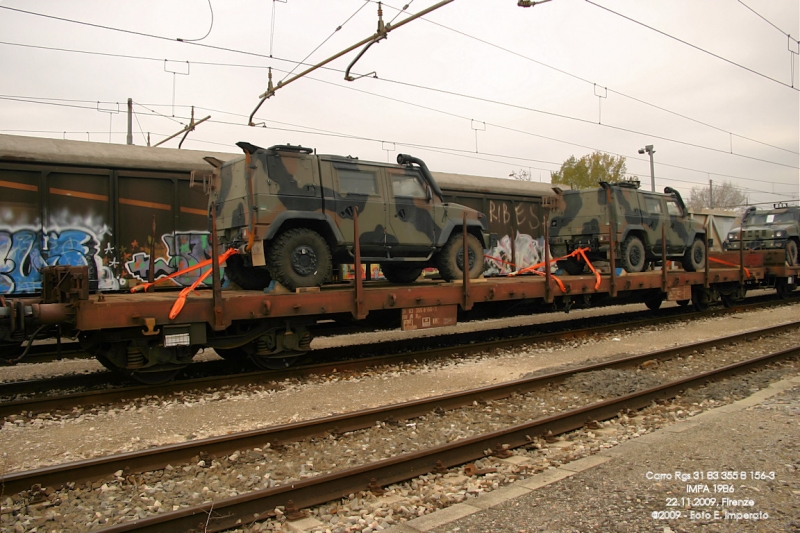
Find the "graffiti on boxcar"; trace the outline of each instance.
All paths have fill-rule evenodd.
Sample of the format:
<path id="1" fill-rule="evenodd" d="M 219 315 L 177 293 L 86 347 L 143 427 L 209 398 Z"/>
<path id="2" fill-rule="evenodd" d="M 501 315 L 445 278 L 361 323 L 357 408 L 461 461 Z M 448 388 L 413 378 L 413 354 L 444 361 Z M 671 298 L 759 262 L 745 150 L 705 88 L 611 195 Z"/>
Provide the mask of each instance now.
<path id="1" fill-rule="evenodd" d="M 544 237 L 534 238 L 529 234 L 518 233 L 513 243 L 514 251 L 512 256 L 512 243 L 510 235 L 505 235 L 498 240 L 498 245 L 486 252 L 486 266 L 484 274 L 487 276 L 508 274 L 514 271 L 543 262 L 545 258 L 544 247 Z"/>
<path id="2" fill-rule="evenodd" d="M 178 232 L 162 235 L 161 240 L 163 244 L 162 248 L 166 256 L 161 258 L 157 255 L 154 264 L 154 279 L 165 277 L 179 271 L 196 265 L 211 258 L 210 232 Z M 130 260 L 125 262 L 125 269 L 130 276 L 141 281 L 147 281 L 150 267 L 150 254 L 145 252 L 133 253 Z M 208 268 L 194 270 L 176 277 L 171 280 L 179 286 L 189 286 Z M 210 274 L 203 283 L 210 286 L 212 282 Z"/>
<path id="3" fill-rule="evenodd" d="M 74 228 L 57 230 L 49 230 L 43 233 L 41 229 L 21 228 L 14 230 L 0 230 L 0 294 L 33 293 L 41 290 L 41 278 L 40 269 L 45 266 L 88 266 L 90 279 L 99 279 L 101 289 L 111 289 L 120 287 L 109 268 L 104 266 L 97 254 L 99 240 L 95 234 L 85 229 Z"/>
<path id="4" fill-rule="evenodd" d="M 541 226 L 540 218 L 536 211 L 540 208 L 536 204 L 522 203 L 518 203 L 512 206 L 509 202 L 496 202 L 490 199 L 489 208 L 489 221 L 490 225 L 498 223 L 508 227 L 511 222 L 513 216 L 516 223 L 516 227 L 518 231 L 528 231 L 537 233 Z"/>

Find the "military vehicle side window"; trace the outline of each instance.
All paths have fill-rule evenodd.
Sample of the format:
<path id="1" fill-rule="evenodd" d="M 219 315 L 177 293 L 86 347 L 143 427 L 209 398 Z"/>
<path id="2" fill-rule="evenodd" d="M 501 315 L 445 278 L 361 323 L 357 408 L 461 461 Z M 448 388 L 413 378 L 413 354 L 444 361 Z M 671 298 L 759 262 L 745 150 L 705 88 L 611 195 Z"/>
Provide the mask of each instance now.
<path id="1" fill-rule="evenodd" d="M 683 216 L 682 211 L 678 203 L 674 200 L 667 200 L 667 210 L 670 216 Z"/>
<path id="2" fill-rule="evenodd" d="M 647 212 L 651 214 L 661 214 L 662 211 L 660 199 L 656 197 L 646 196 L 645 200 Z"/>
<path id="3" fill-rule="evenodd" d="M 337 171 L 338 172 L 340 195 L 352 194 L 363 195 L 378 195 L 377 189 L 376 174 L 373 172 L 344 169 L 339 168 Z"/>
<path id="4" fill-rule="evenodd" d="M 392 175 L 392 184 L 394 196 L 418 198 L 425 198 L 426 194 L 425 190 L 418 176 L 408 175 Z"/>

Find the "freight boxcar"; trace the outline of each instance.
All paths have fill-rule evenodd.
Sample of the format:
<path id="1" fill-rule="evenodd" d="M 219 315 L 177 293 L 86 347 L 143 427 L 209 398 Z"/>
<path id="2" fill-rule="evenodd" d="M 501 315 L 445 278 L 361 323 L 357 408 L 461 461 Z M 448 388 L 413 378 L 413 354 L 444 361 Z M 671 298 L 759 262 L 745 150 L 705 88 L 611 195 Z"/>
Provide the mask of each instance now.
<path id="1" fill-rule="evenodd" d="M 41 291 L 41 267 L 47 265 L 89 266 L 91 289 L 106 291 L 126 289 L 148 278 L 151 252 L 154 256 L 154 274 L 157 278 L 190 266 L 210 257 L 207 199 L 201 188 L 190 188 L 190 172 L 209 168 L 203 157 L 212 156 L 225 160 L 235 154 L 206 152 L 0 135 L 0 295 L 37 293 Z M 197 271 L 175 279 L 177 285 L 191 284 L 198 275 Z"/>

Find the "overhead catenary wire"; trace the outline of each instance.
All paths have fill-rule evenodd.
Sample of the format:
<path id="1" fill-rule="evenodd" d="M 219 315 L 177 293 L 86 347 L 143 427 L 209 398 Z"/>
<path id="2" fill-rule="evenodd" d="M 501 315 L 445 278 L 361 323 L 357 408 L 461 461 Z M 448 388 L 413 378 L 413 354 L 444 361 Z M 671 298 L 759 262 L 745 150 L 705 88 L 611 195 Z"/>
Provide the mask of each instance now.
<path id="1" fill-rule="evenodd" d="M 157 35 L 151 34 L 90 23 L 49 15 L 34 12 L 0 5 L 0 9 L 6 9 L 32 15 L 78 24 L 86 25 L 107 30 L 127 33 L 147 37 L 169 41 L 173 41 L 173 39 Z M 638 102 L 646 104 L 683 118 L 697 122 L 704 125 L 744 139 L 781 150 L 793 153 L 799 153 L 794 151 L 790 150 L 734 133 L 691 118 L 655 105 L 650 104 L 640 99 L 609 89 L 609 91 Z M 505 48 L 501 47 L 459 31 L 421 17 L 424 20 L 460 34 L 477 40 L 486 44 L 519 56 L 551 69 L 552 69 L 579 80 L 588 83 L 594 83 L 581 77 L 556 68 Z M 201 43 L 176 39 L 175 41 L 223 51 L 243 54 L 258 57 L 266 58 L 295 63 L 294 61 L 284 59 L 276 58 L 271 55 L 262 54 L 223 47 L 209 45 Z M 554 113 L 553 116 L 559 116 L 563 118 L 596 124 L 596 122 Z M 647 133 L 631 130 L 627 132 L 646 135 L 663 140 L 673 140 L 666 138 L 653 136 Z M 589 3 L 616 14 L 618 13 L 612 11 L 589 0 L 585 0 Z M 328 67 L 320 67 L 327 70 L 342 71 L 338 69 L 332 69 Z M 535 110 L 536 112 L 549 113 L 545 111 L 539 110 Z M 8 43 L 2 42 L 1 44 L 17 44 L 15 43 Z M 111 54 L 97 53 L 99 55 L 109 55 Z M 258 67 L 254 66 L 253 68 L 270 68 L 268 67 Z M 123 56 L 125 57 L 136 58 L 136 56 Z M 296 65 L 305 65 L 305 63 L 301 62 Z M 222 65 L 219 63 L 203 63 L 206 64 L 217 64 Z M 374 0 L 366 0 L 365 4 Z M 66 49 L 57 49 L 63 51 L 70 51 Z M 614 127 L 605 124 L 603 125 L 607 127 Z M 619 15 L 624 18 L 628 18 L 623 15 Z M 152 59 L 150 58 L 139 58 L 142 59 Z M 397 7 L 392 9 L 398 10 Z M 383 81 L 388 81 L 382 78 Z M 199 64 L 201 62 L 194 62 Z M 713 150 L 720 150 L 711 148 Z M 422 86 L 417 87 L 424 88 Z"/>
<path id="2" fill-rule="evenodd" d="M 591 0 L 583 0 L 589 4 L 629 21 L 683 44 L 708 55 L 768 80 L 781 85 L 792 90 L 800 92 L 800 88 L 798 88 L 751 68 L 724 57 L 685 40 L 648 25 L 623 14 L 601 5 Z"/>
<path id="3" fill-rule="evenodd" d="M 600 127 L 648 137 L 654 139 L 662 140 L 693 147 L 736 156 L 763 162 L 794 168 L 798 167 L 761 158 L 757 158 L 725 149 L 712 147 L 646 132 L 621 127 L 606 123 L 599 125 L 596 121 L 511 103 L 456 92 L 388 78 L 374 78 L 379 81 L 438 93 L 533 112 Z M 430 107 L 391 98 L 354 87 L 307 76 L 308 79 L 379 97 L 397 101 L 405 104 L 434 110 Z M 266 66 L 228 64 L 216 62 L 193 62 L 189 63 L 217 66 L 223 66 L 266 69 Z M 715 128 L 726 133 L 764 145 L 788 152 L 797 154 L 797 152 L 736 134 L 721 129 Z M 112 54 L 100 52 L 89 52 L 49 47 L 40 47 L 45 49 L 66 52 L 88 53 L 107 56 Z M 150 58 L 141 56 L 117 55 L 115 57 L 163 62 L 163 59 Z M 40 48 L 36 46 L 0 41 L 0 44 L 7 44 Z M 343 72 L 340 68 L 322 67 L 326 70 L 338 72 Z M 295 61 L 274 57 L 274 60 L 293 63 Z M 574 144 L 567 141 L 556 140 L 570 144 Z M 546 136 L 541 137 L 555 140 Z M 286 72 L 279 69 L 274 69 L 282 72 Z M 616 92 L 610 89 L 609 92 Z M 629 98 L 635 98 L 624 95 Z"/>
<path id="4" fill-rule="evenodd" d="M 214 14 L 212 5 L 210 0 L 208 0 L 208 4 L 211 18 L 209 27 L 206 33 L 203 37 L 197 39 L 193 39 L 179 38 L 176 40 L 184 42 L 194 42 L 201 41 L 208 37 L 213 29 L 214 21 Z"/>
<path id="5" fill-rule="evenodd" d="M 619 157 L 628 157 L 618 153 L 591 146 L 506 126 L 487 121 L 487 125 L 500 129 L 564 144 L 591 151 L 598 151 Z M 335 82 L 309 77 L 309 79 L 344 88 L 355 90 L 361 93 L 410 105 L 463 120 L 472 120 L 468 117 L 424 105 L 409 102 L 349 86 L 342 86 Z M 732 175 L 701 169 L 697 169 L 663 162 L 659 162 L 659 166 L 662 166 L 699 173 L 705 175 L 709 174 L 727 178 L 757 182 L 773 185 L 777 184 L 784 185 L 784 183 L 762 180 L 756 178 Z M 155 116 L 167 118 L 184 125 L 179 121 L 149 108 L 155 107 L 154 103 L 147 107 L 137 102 L 133 102 L 138 106 L 145 108 Z M 348 135 L 317 128 L 311 128 L 294 124 L 288 125 L 318 132 L 324 132 L 339 137 Z M 244 117 L 244 115 L 197 106 L 195 109 L 227 114 L 238 117 Z M 14 99 L 18 101 L 31 101 L 16 97 L 11 97 L 0 95 L 0 99 Z M 371 138 L 363 138 L 359 136 L 348 136 L 351 138 L 363 140 L 376 140 Z M 210 119 L 211 123 L 229 124 L 229 123 Z M 82 106 L 71 106 L 86 109 L 94 109 L 94 107 Z M 409 146 L 409 143 L 401 143 L 394 141 L 386 141 Z M 628 158 L 637 161 L 647 161 L 644 159 Z M 552 162 L 546 163 L 560 166 L 560 163 Z M 287 124 L 274 121 L 269 121 L 274 123 Z M 527 158 L 518 158 L 522 160 L 530 160 Z M 169 106 L 169 104 L 159 104 L 163 106 Z M 84 102 L 93 102 L 88 100 Z M 545 162 L 539 160 L 533 161 Z"/>
<path id="6" fill-rule="evenodd" d="M 234 51 L 239 53 L 243 53 L 245 52 L 235 50 L 231 50 L 229 51 Z M 495 127 L 501 127 L 503 126 L 495 125 Z M 267 68 L 265 67 L 254 67 L 257 68 Z M 641 134 L 641 132 L 633 132 L 636 133 Z M 530 134 L 530 132 L 526 132 L 526 134 Z M 558 140 L 556 141 L 560 142 L 564 141 Z M 715 173 L 713 174 L 717 175 L 719 174 Z M 688 169 L 691 170 L 696 170 L 694 169 Z M 259 54 L 254 54 L 257 55 L 261 55 Z M 163 61 L 161 60 L 159 59 L 159 61 Z M 2 6 L 0 6 L 0 7 L 4 7 Z M 190 44 L 192 43 L 187 43 Z M 336 69 L 331 69 L 334 70 Z M 380 95 L 375 95 L 378 96 Z M 573 144 L 575 143 L 570 143 Z M 727 152 L 722 152 L 725 153 Z"/>
<path id="7" fill-rule="evenodd" d="M 791 37 L 791 35 L 780 28 L 772 22 L 762 15 L 756 11 L 750 6 L 741 0 L 737 0 L 738 2 L 758 17 L 764 21 L 775 29 L 783 35 L 787 37 L 800 45 L 800 41 Z"/>

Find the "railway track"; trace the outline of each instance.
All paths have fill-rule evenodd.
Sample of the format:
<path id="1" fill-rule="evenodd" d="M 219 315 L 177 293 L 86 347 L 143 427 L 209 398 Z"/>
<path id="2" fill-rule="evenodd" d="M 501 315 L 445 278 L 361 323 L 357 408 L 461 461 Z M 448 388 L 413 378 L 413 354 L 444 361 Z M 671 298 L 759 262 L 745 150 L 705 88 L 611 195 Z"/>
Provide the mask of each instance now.
<path id="1" fill-rule="evenodd" d="M 362 465 L 243 494 L 233 497 L 108 527 L 101 531 L 107 533 L 129 531 L 219 531 L 268 516 L 265 512 L 280 506 L 301 508 L 319 504 L 356 492 L 371 489 L 379 492 L 381 487 L 432 471 L 466 463 L 486 456 L 489 449 L 501 455 L 509 448 L 530 445 L 533 439 L 543 435 L 554 435 L 583 427 L 587 422 L 612 418 L 625 411 L 640 409 L 654 401 L 673 397 L 680 391 L 800 354 L 800 345 L 687 376 L 660 385 L 565 411 L 476 436 Z M 374 426 L 378 423 L 394 423 L 422 416 L 433 411 L 445 411 L 476 404 L 481 405 L 509 396 L 529 394 L 545 387 L 553 387 L 574 376 L 602 370 L 650 366 L 657 361 L 662 361 L 800 327 L 798 322 L 762 330 L 729 336 L 491 386 L 379 408 L 232 435 L 6 475 L 3 480 L 7 494 L 28 489 L 34 485 L 44 487 L 108 478 L 121 471 L 128 475 L 137 472 L 158 470 L 203 458 L 219 457 L 255 447 L 277 447 L 311 437 L 346 433 Z"/>
<path id="2" fill-rule="evenodd" d="M 702 317 L 726 315 L 786 303 L 782 301 L 768 300 L 705 313 L 691 312 L 681 308 L 673 308 L 655 316 L 647 312 L 626 314 L 620 319 L 617 315 L 550 323 L 545 325 L 523 326 L 492 331 L 483 331 L 378 343 L 365 346 L 365 351 L 376 355 L 353 359 L 353 347 L 328 348 L 317 350 L 309 358 L 311 363 L 281 371 L 266 371 L 229 373 L 233 363 L 225 361 L 209 361 L 195 364 L 195 373 L 200 376 L 159 385 L 143 385 L 129 386 L 123 376 L 110 372 L 102 372 L 29 381 L 0 383 L 0 398 L 24 397 L 17 400 L 8 400 L 0 403 L 0 418 L 25 413 L 30 417 L 38 413 L 56 411 L 67 412 L 76 408 L 130 401 L 146 395 L 169 396 L 213 387 L 217 388 L 276 383 L 289 378 L 300 378 L 314 374 L 325 375 L 337 372 L 356 372 L 380 365 L 401 364 L 478 353 L 489 349 L 510 348 L 530 344 L 561 341 L 627 329 L 633 329 Z M 65 391 L 80 390 L 69 394 L 49 394 L 53 391 Z M 543 327 L 553 330 L 542 334 Z"/>

